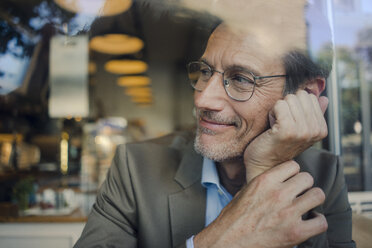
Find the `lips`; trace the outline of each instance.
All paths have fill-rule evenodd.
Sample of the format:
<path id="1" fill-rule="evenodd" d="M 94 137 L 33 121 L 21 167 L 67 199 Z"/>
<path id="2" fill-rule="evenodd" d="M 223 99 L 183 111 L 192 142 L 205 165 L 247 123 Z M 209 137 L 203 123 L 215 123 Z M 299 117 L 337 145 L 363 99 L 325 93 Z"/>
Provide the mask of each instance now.
<path id="1" fill-rule="evenodd" d="M 210 130 L 208 131 L 213 131 L 213 133 L 227 131 L 225 130 L 232 127 L 238 129 L 239 129 L 241 125 L 241 121 L 240 120 L 237 116 L 229 117 L 224 116 L 220 113 L 216 111 L 205 110 L 201 109 L 197 109 L 197 116 L 199 117 L 198 126 L 204 129 L 206 130 L 204 131 Z"/>
<path id="2" fill-rule="evenodd" d="M 226 123 L 213 120 L 212 120 L 205 118 L 201 117 L 199 121 L 199 125 L 205 128 L 207 128 L 215 131 L 220 130 L 231 127 L 235 127 L 236 126 L 232 123 Z"/>

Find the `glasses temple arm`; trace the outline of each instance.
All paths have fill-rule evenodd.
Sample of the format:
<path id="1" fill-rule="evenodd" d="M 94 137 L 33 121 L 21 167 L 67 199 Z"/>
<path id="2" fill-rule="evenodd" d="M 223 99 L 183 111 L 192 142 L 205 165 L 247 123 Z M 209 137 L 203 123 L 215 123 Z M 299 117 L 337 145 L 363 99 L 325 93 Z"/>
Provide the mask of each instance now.
<path id="1" fill-rule="evenodd" d="M 287 75 L 274 75 L 270 76 L 255 76 L 255 79 L 262 79 L 267 78 L 282 77 L 287 77 Z"/>

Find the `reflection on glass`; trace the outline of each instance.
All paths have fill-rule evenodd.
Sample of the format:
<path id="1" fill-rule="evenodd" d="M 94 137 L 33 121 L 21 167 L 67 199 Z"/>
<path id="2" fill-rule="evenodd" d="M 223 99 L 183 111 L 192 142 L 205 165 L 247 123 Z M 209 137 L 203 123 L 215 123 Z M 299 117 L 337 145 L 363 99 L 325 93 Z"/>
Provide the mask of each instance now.
<path id="1" fill-rule="evenodd" d="M 341 111 L 341 140 L 343 161 L 344 161 L 346 179 L 350 190 L 365 190 L 367 185 L 371 183 L 367 176 L 370 171 L 371 166 L 370 161 L 371 152 L 370 131 L 370 114 L 371 98 L 369 95 L 368 85 L 372 84 L 369 71 L 371 67 L 370 51 L 372 46 L 372 33 L 368 26 L 372 25 L 370 14 L 372 7 L 372 2 L 368 1 L 342 0 L 333 0 L 334 14 L 334 27 L 336 54 L 337 77 L 340 95 Z"/>

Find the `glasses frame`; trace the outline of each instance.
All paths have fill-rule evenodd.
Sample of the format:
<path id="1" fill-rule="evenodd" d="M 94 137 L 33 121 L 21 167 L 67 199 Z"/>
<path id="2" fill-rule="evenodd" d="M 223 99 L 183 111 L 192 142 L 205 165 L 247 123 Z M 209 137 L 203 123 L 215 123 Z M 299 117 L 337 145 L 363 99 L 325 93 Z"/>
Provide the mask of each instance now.
<path id="1" fill-rule="evenodd" d="M 232 96 L 231 95 L 227 89 L 230 85 L 229 80 L 224 77 L 225 72 L 221 72 L 212 68 L 212 67 L 203 61 L 193 61 L 187 64 L 187 70 L 189 75 L 190 73 L 190 69 L 189 69 L 192 64 L 204 65 L 208 67 L 208 68 L 211 72 L 212 73 L 210 78 L 212 78 L 214 73 L 216 72 L 222 75 L 223 79 L 223 84 L 226 94 L 232 99 L 240 102 L 244 102 L 247 101 L 253 96 L 257 83 L 256 81 L 262 79 L 270 78 L 283 77 L 287 77 L 287 75 L 280 75 L 260 76 L 256 76 L 253 72 L 246 70 L 244 71 L 251 74 L 254 80 L 254 84 L 252 92 L 250 96 L 246 99 L 238 99 Z M 196 88 L 193 82 L 194 80 L 189 79 L 190 83 L 193 89 L 201 93 L 205 89 L 201 90 Z"/>

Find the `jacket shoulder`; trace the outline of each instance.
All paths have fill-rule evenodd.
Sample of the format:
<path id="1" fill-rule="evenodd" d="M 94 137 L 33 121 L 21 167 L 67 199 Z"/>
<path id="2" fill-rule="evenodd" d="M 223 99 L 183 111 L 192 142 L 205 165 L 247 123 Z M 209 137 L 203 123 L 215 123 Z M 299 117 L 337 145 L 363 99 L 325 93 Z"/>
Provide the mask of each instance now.
<path id="1" fill-rule="evenodd" d="M 158 138 L 139 142 L 129 143 L 119 146 L 116 152 L 116 156 L 118 157 L 116 166 L 120 168 L 127 168 L 127 170 L 131 175 L 132 180 L 152 182 L 153 184 L 162 185 L 170 185 L 175 183 L 174 179 L 179 168 L 185 158 L 192 158 L 199 157 L 195 152 L 193 148 L 193 137 L 192 133 L 184 132 L 177 132 Z M 140 186 L 144 188 L 148 186 Z M 191 160 L 195 162 L 196 159 Z M 150 188 L 150 183 L 148 184 Z"/>
<path id="2" fill-rule="evenodd" d="M 341 163 L 339 157 L 333 154 L 328 151 L 320 149 L 310 148 L 301 154 L 295 159 L 299 164 L 301 168 L 301 171 L 305 171 L 310 173 L 314 179 L 314 186 L 321 187 L 326 194 L 333 188 L 335 183 L 344 183 L 343 168 Z"/>
<path id="3" fill-rule="evenodd" d="M 340 194 L 344 195 L 347 194 L 347 187 L 345 181 L 343 170 L 343 166 L 339 156 L 337 156 L 327 151 L 310 148 L 295 159 L 300 165 L 302 171 L 308 172 L 313 176 L 314 180 L 314 187 L 320 187 L 324 191 L 327 200 L 324 204 L 326 207 L 337 199 L 334 198 L 338 198 Z"/>
<path id="4" fill-rule="evenodd" d="M 152 139 L 136 142 L 132 142 L 125 144 L 119 146 L 118 148 L 119 150 L 124 149 L 140 149 L 143 147 L 150 146 L 162 148 L 168 148 L 172 149 L 181 150 L 185 148 L 190 145 L 191 142 L 193 141 L 194 135 L 192 132 L 176 132 L 167 135 Z"/>

